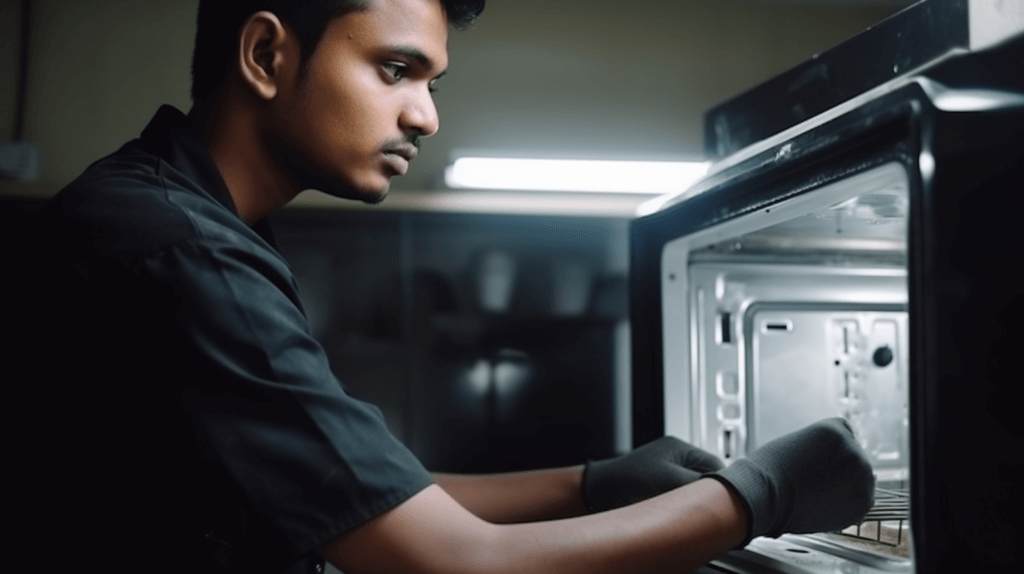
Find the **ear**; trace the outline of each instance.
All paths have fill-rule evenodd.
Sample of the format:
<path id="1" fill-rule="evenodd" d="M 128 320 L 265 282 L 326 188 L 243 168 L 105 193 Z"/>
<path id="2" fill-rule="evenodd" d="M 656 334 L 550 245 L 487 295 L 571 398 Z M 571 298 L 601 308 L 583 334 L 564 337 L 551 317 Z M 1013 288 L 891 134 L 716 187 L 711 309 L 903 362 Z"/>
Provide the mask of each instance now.
<path id="1" fill-rule="evenodd" d="M 267 11 L 261 11 L 251 15 L 243 24 L 240 32 L 238 61 L 239 71 L 243 81 L 260 99 L 271 100 L 276 96 L 283 82 L 290 81 L 299 65 L 300 53 L 297 39 L 275 14 Z"/>

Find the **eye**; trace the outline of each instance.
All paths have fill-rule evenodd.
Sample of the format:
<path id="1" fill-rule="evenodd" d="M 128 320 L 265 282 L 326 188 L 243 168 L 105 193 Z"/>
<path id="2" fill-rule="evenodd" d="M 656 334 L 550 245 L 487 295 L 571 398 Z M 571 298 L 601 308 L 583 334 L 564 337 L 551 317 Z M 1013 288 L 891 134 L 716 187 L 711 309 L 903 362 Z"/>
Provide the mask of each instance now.
<path id="1" fill-rule="evenodd" d="M 407 66 L 399 62 L 388 62 L 382 65 L 385 74 L 393 81 L 397 82 L 404 78 L 405 71 Z"/>

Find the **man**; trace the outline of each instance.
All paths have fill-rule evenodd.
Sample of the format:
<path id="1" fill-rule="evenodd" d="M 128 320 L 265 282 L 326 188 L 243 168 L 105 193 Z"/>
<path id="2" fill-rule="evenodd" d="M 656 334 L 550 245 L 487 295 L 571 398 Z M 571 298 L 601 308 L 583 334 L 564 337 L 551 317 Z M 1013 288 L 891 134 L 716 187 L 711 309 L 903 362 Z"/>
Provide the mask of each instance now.
<path id="1" fill-rule="evenodd" d="M 843 420 L 828 420 L 770 443 L 725 470 L 712 455 L 668 438 L 619 458 L 578 467 L 488 477 L 432 476 L 388 433 L 377 409 L 348 397 L 332 377 L 322 349 L 312 340 L 291 271 L 275 249 L 263 218 L 309 187 L 372 204 L 383 200 L 391 177 L 404 173 L 420 142 L 439 129 L 431 89 L 447 68 L 448 23 L 464 24 L 480 13 L 482 2 L 446 0 L 371 0 L 367 2 L 202 1 L 194 66 L 194 107 L 188 116 L 163 107 L 139 138 L 94 165 L 46 206 L 22 250 L 27 321 L 21 321 L 25 343 L 12 358 L 30 366 L 15 402 L 34 414 L 19 430 L 34 440 L 13 445 L 16 460 L 25 461 L 22 488 L 34 511 L 21 518 L 49 555 L 69 565 L 95 564 L 104 570 L 279 572 L 318 571 L 323 557 L 347 572 L 680 572 L 760 535 L 838 529 L 859 519 L 872 503 L 871 469 Z"/>

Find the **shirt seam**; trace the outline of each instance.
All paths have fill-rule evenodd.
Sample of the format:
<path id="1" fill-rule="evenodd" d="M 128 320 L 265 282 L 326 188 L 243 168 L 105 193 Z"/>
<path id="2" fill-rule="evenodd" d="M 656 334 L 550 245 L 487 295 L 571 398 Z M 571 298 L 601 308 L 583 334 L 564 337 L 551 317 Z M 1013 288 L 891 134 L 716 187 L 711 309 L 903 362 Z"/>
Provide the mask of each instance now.
<path id="1" fill-rule="evenodd" d="M 187 219 L 195 236 L 205 238 L 206 236 L 198 225 L 193 215 L 171 197 L 171 192 L 168 186 L 168 179 L 164 172 L 170 166 L 163 158 L 155 157 L 156 166 L 154 168 L 154 173 L 160 181 L 165 201 L 172 206 Z M 195 185 L 199 189 L 205 191 L 201 186 Z"/>

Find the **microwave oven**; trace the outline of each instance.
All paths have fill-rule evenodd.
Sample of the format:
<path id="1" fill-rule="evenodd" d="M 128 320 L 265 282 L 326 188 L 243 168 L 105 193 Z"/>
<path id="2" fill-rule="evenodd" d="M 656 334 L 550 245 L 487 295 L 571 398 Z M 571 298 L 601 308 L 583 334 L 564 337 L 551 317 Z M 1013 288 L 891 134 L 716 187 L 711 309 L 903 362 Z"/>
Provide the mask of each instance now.
<path id="1" fill-rule="evenodd" d="M 846 416 L 873 465 L 877 486 L 875 506 L 862 522 L 840 532 L 758 539 L 706 565 L 705 572 L 945 572 L 1011 567 L 1024 561 L 1019 549 L 1024 495 L 1024 449 L 1014 391 L 1024 380 L 1016 366 L 1024 328 L 1024 278 L 1019 274 L 1024 238 L 1024 3 L 926 0 L 801 65 L 709 110 L 705 115 L 705 153 L 715 161 L 708 175 L 688 190 L 645 203 L 630 227 L 633 443 L 637 445 L 670 433 L 719 455 L 727 464 L 771 439 L 827 416 Z"/>

